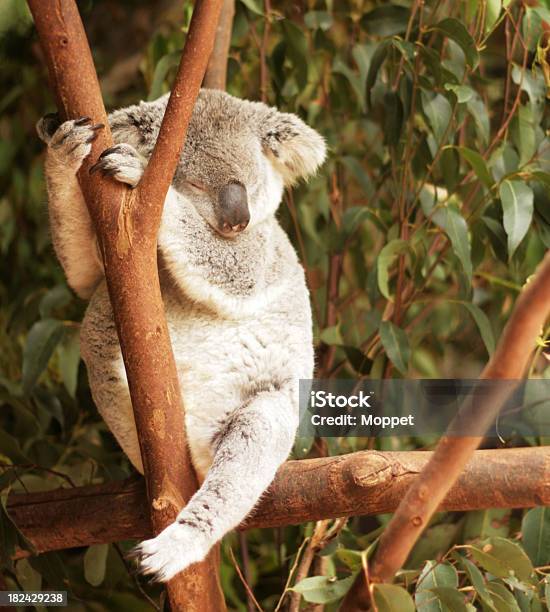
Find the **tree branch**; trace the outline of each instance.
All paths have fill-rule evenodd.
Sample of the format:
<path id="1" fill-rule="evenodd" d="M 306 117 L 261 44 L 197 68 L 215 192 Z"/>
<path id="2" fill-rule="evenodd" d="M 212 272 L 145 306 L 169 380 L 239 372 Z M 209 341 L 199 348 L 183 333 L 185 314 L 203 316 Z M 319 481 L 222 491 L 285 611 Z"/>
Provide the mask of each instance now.
<path id="1" fill-rule="evenodd" d="M 272 527 L 346 516 L 378 514 L 394 511 L 410 486 L 432 456 L 432 452 L 388 452 L 364 451 L 342 456 L 287 462 L 280 468 L 273 484 L 241 528 Z M 133 478 L 126 481 L 37 493 L 9 495 L 7 509 L 12 519 L 40 552 L 107 542 L 150 537 L 151 530 L 147 515 L 145 490 L 142 478 Z M 457 482 L 449 492 L 440 508 L 444 510 L 473 510 L 489 508 L 531 507 L 550 504 L 550 449 L 546 447 L 476 451 Z M 514 470 L 514 480 L 509 478 L 510 470 Z"/>
<path id="2" fill-rule="evenodd" d="M 202 87 L 222 90 L 226 90 L 227 70 L 228 58 L 231 42 L 233 24 L 233 20 L 235 12 L 235 0 L 224 0 L 218 26 L 213 50 L 207 68 Z"/>
<path id="3" fill-rule="evenodd" d="M 60 113 L 66 118 L 88 117 L 107 126 L 95 143 L 79 174 L 79 181 L 96 230 L 103 258 L 106 278 L 126 370 L 143 460 L 153 531 L 157 533 L 170 524 L 196 489 L 197 483 L 186 446 L 183 408 L 176 369 L 165 318 L 158 276 L 156 240 L 164 199 L 185 141 L 186 130 L 212 47 L 222 0 L 197 1 L 174 87 L 150 162 L 138 187 L 134 191 L 109 179 L 89 175 L 88 170 L 103 149 L 112 143 L 95 69 L 75 0 L 28 0 L 48 67 L 52 89 L 57 98 Z M 173 611 L 224 610 L 223 598 L 215 569 L 216 549 L 204 563 L 195 565 L 169 583 L 168 592 Z"/>
<path id="4" fill-rule="evenodd" d="M 372 582 L 382 582 L 391 581 L 397 570 L 403 566 L 413 546 L 435 512 L 439 509 L 444 498 L 459 477 L 466 464 L 483 439 L 482 437 L 459 437 L 448 435 L 440 440 L 431 459 L 407 492 L 381 537 L 370 571 Z M 520 294 L 512 315 L 505 328 L 494 354 L 481 374 L 481 379 L 506 379 L 512 382 L 508 385 L 496 386 L 494 392 L 484 395 L 484 403 L 466 402 L 449 428 L 450 434 L 458 422 L 466 422 L 475 430 L 485 431 L 494 420 L 503 404 L 514 388 L 513 381 L 518 381 L 523 377 L 536 343 L 536 339 L 550 312 L 550 250 L 546 255 L 537 272 Z M 343 612 L 368 609 L 370 602 L 370 592 L 363 573 L 361 573 L 339 609 Z M 513 470 L 514 480 L 519 475 L 516 466 L 510 465 L 508 469 Z"/>

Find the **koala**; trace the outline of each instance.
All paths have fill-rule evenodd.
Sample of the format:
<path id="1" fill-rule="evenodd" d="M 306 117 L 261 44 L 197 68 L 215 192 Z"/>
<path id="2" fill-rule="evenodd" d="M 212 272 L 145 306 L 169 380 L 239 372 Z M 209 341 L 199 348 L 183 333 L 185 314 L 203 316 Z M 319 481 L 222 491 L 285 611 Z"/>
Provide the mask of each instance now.
<path id="1" fill-rule="evenodd" d="M 158 241 L 158 262 L 162 294 L 185 407 L 185 422 L 191 458 L 201 485 L 174 522 L 156 537 L 141 543 L 136 549 L 142 571 L 163 582 L 206 556 L 211 547 L 248 515 L 290 453 L 298 423 L 298 383 L 313 375 L 312 318 L 304 273 L 289 240 L 275 217 L 285 187 L 313 174 L 324 160 L 326 147 L 322 137 L 293 114 L 283 113 L 262 103 L 242 100 L 220 91 L 202 89 L 197 100 L 182 153 L 165 201 Z M 87 117 L 62 123 L 48 115 L 36 126 L 40 137 L 48 144 L 45 164 L 50 224 L 54 248 L 74 292 L 90 301 L 81 327 L 81 350 L 88 372 L 91 390 L 97 408 L 132 464 L 143 474 L 142 463 L 128 386 L 95 234 L 76 176 L 98 130 Z M 116 145 L 104 151 L 90 172 L 101 172 L 134 188 L 138 183 L 155 144 L 167 102 L 167 95 L 153 102 L 145 102 L 113 112 L 108 118 Z"/>

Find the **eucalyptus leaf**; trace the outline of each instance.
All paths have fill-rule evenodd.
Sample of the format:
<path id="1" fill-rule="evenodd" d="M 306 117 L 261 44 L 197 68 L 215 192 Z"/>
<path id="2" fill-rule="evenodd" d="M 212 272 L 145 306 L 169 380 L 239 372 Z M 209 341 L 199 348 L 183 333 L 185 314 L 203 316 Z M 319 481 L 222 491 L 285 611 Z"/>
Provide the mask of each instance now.
<path id="1" fill-rule="evenodd" d="M 261 1 L 259 0 L 240 0 L 241 3 L 254 13 L 260 16 L 263 16 L 262 5 Z"/>
<path id="2" fill-rule="evenodd" d="M 395 239 L 387 243 L 380 252 L 377 259 L 377 272 L 378 284 L 381 294 L 389 300 L 393 302 L 389 288 L 389 269 L 393 262 L 396 256 L 405 252 L 410 248 L 405 240 Z"/>
<path id="3" fill-rule="evenodd" d="M 519 545 L 507 539 L 498 537 L 494 537 L 484 541 L 477 546 L 470 546 L 471 556 L 486 570 L 495 576 L 501 578 L 507 578 L 513 576 L 521 580 L 529 580 L 533 572 L 533 567 L 529 558 Z"/>
<path id="4" fill-rule="evenodd" d="M 471 583 L 475 590 L 476 594 L 482 602 L 484 607 L 491 612 L 497 612 L 489 590 L 488 591 L 486 581 L 480 570 L 470 560 L 463 556 L 457 554 L 455 557 L 458 561 L 465 571 Z"/>
<path id="5" fill-rule="evenodd" d="M 59 366 L 65 388 L 71 397 L 75 397 L 78 379 L 78 372 L 80 361 L 80 352 L 79 329 L 76 327 L 72 329 L 67 330 L 63 339 L 58 346 Z"/>
<path id="6" fill-rule="evenodd" d="M 486 314 L 476 305 L 470 302 L 462 301 L 457 302 L 461 304 L 469 311 L 478 328 L 486 349 L 490 357 L 495 352 L 495 339 L 490 322 Z"/>
<path id="7" fill-rule="evenodd" d="M 53 319 L 44 319 L 34 324 L 28 334 L 23 353 L 22 382 L 25 393 L 29 393 L 36 383 L 39 377 L 45 369 L 56 347 L 63 337 L 65 329 L 65 327 L 61 321 Z"/>
<path id="8" fill-rule="evenodd" d="M 88 548 L 84 556 L 84 573 L 86 581 L 93 586 L 97 587 L 103 583 L 105 576 L 107 557 L 109 550 L 109 544 L 99 544 L 97 545 L 93 545 Z"/>
<path id="9" fill-rule="evenodd" d="M 402 374 L 407 374 L 410 357 L 410 348 L 408 338 L 404 331 L 389 321 L 382 321 L 379 330 L 381 342 L 389 358 L 392 362 Z"/>
<path id="10" fill-rule="evenodd" d="M 446 36 L 454 41 L 459 45 L 463 52 L 467 62 L 471 69 L 475 69 L 479 62 L 479 54 L 474 40 L 463 23 L 453 18 L 445 18 L 430 29 L 440 31 Z"/>
<path id="11" fill-rule="evenodd" d="M 365 14 L 361 19 L 361 25 L 370 33 L 376 36 L 392 36 L 405 31 L 410 17 L 410 10 L 407 8 L 388 3 L 377 7 Z"/>
<path id="12" fill-rule="evenodd" d="M 422 91 L 422 106 L 432 129 L 436 142 L 440 145 L 444 144 L 443 140 L 445 135 L 448 131 L 449 124 L 452 116 L 452 109 L 450 104 L 443 94 L 438 94 L 431 96 Z"/>
<path id="13" fill-rule="evenodd" d="M 514 180 L 505 180 L 501 183 L 499 191 L 503 212 L 503 220 L 504 226 L 508 239 L 508 250 L 509 258 L 512 258 L 517 248 L 525 236 L 532 222 L 534 207 L 534 197 L 532 189 L 522 181 Z"/>
<path id="14" fill-rule="evenodd" d="M 535 567 L 545 566 L 550 565 L 550 507 L 539 507 L 529 510 L 524 516 L 521 529 L 523 546 Z"/>
<path id="15" fill-rule="evenodd" d="M 378 612 L 414 612 L 415 608 L 413 599 L 405 589 L 396 585 L 379 583 L 375 583 L 373 587 L 373 597 Z"/>
<path id="16" fill-rule="evenodd" d="M 443 612 L 443 607 L 434 594 L 433 589 L 437 587 L 445 587 L 456 588 L 458 585 L 458 575 L 454 567 L 447 563 L 439 563 L 431 560 L 426 562 L 418 579 L 415 594 L 415 604 L 419 612 Z"/>
<path id="17" fill-rule="evenodd" d="M 371 108 L 371 93 L 377 79 L 381 67 L 387 57 L 390 46 L 390 42 L 384 39 L 378 46 L 373 54 L 367 74 L 366 83 L 366 94 L 365 96 L 367 107 Z"/>
<path id="18" fill-rule="evenodd" d="M 465 147 L 456 147 L 457 150 L 473 169 L 478 179 L 489 189 L 494 185 L 494 181 L 489 171 L 486 163 L 482 156 L 477 152 Z"/>
<path id="19" fill-rule="evenodd" d="M 290 589 L 293 591 L 301 594 L 305 601 L 312 603 L 323 604 L 339 600 L 345 595 L 355 580 L 355 575 L 339 580 L 325 576 L 307 577 Z"/>

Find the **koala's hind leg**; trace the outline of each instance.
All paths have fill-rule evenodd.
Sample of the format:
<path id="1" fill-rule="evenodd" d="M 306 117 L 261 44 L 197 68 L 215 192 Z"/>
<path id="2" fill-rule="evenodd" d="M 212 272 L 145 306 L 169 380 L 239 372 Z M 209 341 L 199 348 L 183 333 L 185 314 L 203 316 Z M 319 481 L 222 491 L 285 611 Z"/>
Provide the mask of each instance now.
<path id="1" fill-rule="evenodd" d="M 140 561 L 142 572 L 153 575 L 156 580 L 166 581 L 191 564 L 203 560 L 210 548 L 229 531 L 239 525 L 254 507 L 261 495 L 272 481 L 278 468 L 286 459 L 293 443 L 298 420 L 291 393 L 283 391 L 265 391 L 257 394 L 251 401 L 231 415 L 220 436 L 211 467 L 203 484 L 179 515 L 176 521 L 155 538 L 144 542 L 138 546 L 135 552 Z"/>
<path id="2" fill-rule="evenodd" d="M 86 299 L 90 297 L 103 275 L 102 264 L 98 253 L 94 230 L 76 175 L 84 159 L 91 151 L 91 144 L 102 125 L 93 126 L 90 119 L 85 117 L 60 124 L 55 115 L 47 115 L 37 123 L 37 130 L 40 138 L 48 145 L 45 166 L 48 197 L 49 218 L 53 242 L 56 253 L 64 269 L 69 284 L 78 295 Z"/>

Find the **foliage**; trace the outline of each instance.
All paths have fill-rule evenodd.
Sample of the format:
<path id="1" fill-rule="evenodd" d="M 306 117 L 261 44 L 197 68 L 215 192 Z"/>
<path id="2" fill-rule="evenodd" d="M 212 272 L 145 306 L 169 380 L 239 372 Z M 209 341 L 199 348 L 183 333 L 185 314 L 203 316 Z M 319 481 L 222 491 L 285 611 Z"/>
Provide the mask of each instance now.
<path id="1" fill-rule="evenodd" d="M 228 77 L 230 94 L 266 101 L 301 115 L 327 138 L 331 157 L 317 178 L 287 194 L 280 213 L 302 259 L 312 293 L 320 377 L 476 377 L 493 348 L 517 295 L 550 244 L 550 155 L 546 98 L 550 82 L 549 1 L 368 0 L 306 0 L 296 3 L 237 1 Z M 28 13 L 19 0 L 8 0 L 0 18 L 2 83 L 0 131 L 0 447 L 2 502 L 10 490 L 39 490 L 123 478 L 131 469 L 95 411 L 78 351 L 78 327 L 85 305 L 68 290 L 50 245 L 46 221 L 41 147 L 34 135 L 34 122 L 53 107 Z M 375 589 L 378 610 L 543 610 L 550 594 L 550 521 L 547 508 L 511 512 L 499 510 L 437 516 L 417 544 L 397 584 Z M 108 106 L 113 107 L 159 95 L 169 88 L 190 16 L 191 3 L 91 0 L 81 4 Z M 265 611 L 275 609 L 282 593 L 334 609 L 363 563 L 387 517 L 356 518 L 332 534 L 318 555 L 324 576 L 312 575 L 295 585 L 293 578 L 314 525 L 247 533 L 246 577 Z M 123 561 L 127 543 L 78 549 L 11 562 L 13 546 L 26 544 L 0 507 L 0 546 L 6 586 L 68 588 L 74 610 L 141 610 L 158 604 L 159 589 L 140 584 Z M 406 450 L 426 445 L 424 440 L 385 438 L 377 440 L 328 440 L 329 452 L 337 454 L 368 447 Z M 245 611 L 246 594 L 229 554 L 223 554 L 222 579 L 229 606 Z M 550 370 L 544 357 L 545 330 L 530 375 L 549 378 Z M 237 548 L 237 536 L 229 535 L 223 546 Z M 526 443 L 520 438 L 507 441 L 512 446 Z M 336 277 L 336 292 L 328 281 Z"/>

